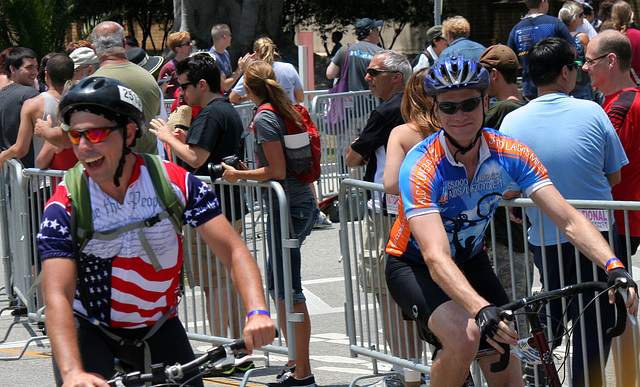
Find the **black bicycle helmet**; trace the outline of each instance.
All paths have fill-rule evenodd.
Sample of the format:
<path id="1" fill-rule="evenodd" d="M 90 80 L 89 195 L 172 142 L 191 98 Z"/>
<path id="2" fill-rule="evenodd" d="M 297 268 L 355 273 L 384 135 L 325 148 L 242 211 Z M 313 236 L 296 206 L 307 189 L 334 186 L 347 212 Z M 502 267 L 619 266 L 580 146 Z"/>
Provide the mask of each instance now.
<path id="1" fill-rule="evenodd" d="M 431 98 L 442 92 L 460 89 L 475 89 L 485 92 L 489 85 L 489 75 L 487 71 L 481 63 L 475 59 L 465 59 L 461 56 L 459 57 L 447 57 L 441 62 L 435 63 L 429 70 L 425 78 L 424 85 L 425 91 Z"/>
<path id="2" fill-rule="evenodd" d="M 77 111 L 86 111 L 100 115 L 124 127 L 131 121 L 137 126 L 136 137 L 141 139 L 146 122 L 143 110 L 142 102 L 136 93 L 120 81 L 111 78 L 97 77 L 90 77 L 82 80 L 67 91 L 62 97 L 59 104 L 60 117 L 63 124 L 69 125 L 71 114 Z"/>
<path id="3" fill-rule="evenodd" d="M 134 123 L 136 127 L 136 138 L 141 138 L 146 125 L 142 102 L 135 92 L 121 82 L 114 79 L 101 77 L 90 77 L 82 80 L 67 91 L 62 97 L 59 104 L 59 111 L 63 130 L 70 130 L 69 126 L 71 114 L 78 111 L 86 111 L 103 117 L 121 126 L 123 130 L 128 123 Z M 132 151 L 124 140 L 122 155 L 114 175 L 114 183 L 116 187 L 120 187 L 120 178 L 123 173 L 126 156 Z M 135 144 L 135 139 L 130 146 Z"/>

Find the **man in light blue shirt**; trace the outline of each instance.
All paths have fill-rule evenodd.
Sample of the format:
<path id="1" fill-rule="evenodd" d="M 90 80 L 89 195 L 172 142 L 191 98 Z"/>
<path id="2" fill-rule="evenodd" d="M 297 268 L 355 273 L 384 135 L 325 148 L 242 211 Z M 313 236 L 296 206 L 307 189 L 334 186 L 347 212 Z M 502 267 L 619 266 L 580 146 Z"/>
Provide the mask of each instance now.
<path id="1" fill-rule="evenodd" d="M 539 96 L 524 106 L 508 114 L 503 121 L 501 131 L 517 139 L 531 148 L 547 168 L 549 176 L 554 185 L 566 199 L 612 200 L 611 187 L 620 181 L 620 168 L 629 163 L 619 139 L 604 110 L 595 102 L 571 98 L 568 93 L 574 88 L 578 69 L 574 49 L 566 40 L 555 37 L 548 37 L 535 44 L 529 54 L 529 74 L 538 89 Z M 577 260 L 574 248 L 545 215 L 541 219 L 538 209 L 527 209 L 527 215 L 531 225 L 528 239 L 545 288 L 552 289 L 569 284 L 593 280 L 606 281 L 606 272 L 598 268 L 595 279 L 591 262 L 581 254 Z M 605 362 L 611 342 L 605 335 L 598 333 L 595 306 L 588 308 L 584 316 L 585 331 L 576 330 L 573 343 L 573 386 L 582 386 L 588 379 L 591 386 L 601 386 L 601 373 L 598 337 L 603 337 L 604 356 Z M 614 219 L 605 211 L 588 211 L 588 216 L 607 240 L 610 231 L 617 235 Z M 613 316 L 606 309 L 602 309 L 602 327 L 613 326 Z M 551 316 L 562 319 L 561 305 L 551 304 Z M 587 351 L 588 367 L 583 366 L 583 340 Z M 618 255 L 618 238 L 613 238 L 613 251 Z M 570 307 L 567 316 L 571 321 L 577 317 Z M 610 308 L 608 301 L 602 298 L 600 308 Z M 563 255 L 558 254 L 559 244 Z M 540 229 L 541 221 L 543 225 L 543 235 Z"/>

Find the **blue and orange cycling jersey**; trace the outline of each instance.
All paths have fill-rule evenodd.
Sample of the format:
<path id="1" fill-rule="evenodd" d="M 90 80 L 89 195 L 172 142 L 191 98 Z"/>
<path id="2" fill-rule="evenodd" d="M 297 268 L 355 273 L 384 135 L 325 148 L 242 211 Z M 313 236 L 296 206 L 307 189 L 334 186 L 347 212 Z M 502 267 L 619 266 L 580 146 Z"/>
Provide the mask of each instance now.
<path id="1" fill-rule="evenodd" d="M 489 128 L 483 128 L 478 163 L 470 185 L 465 167 L 454 160 L 453 155 L 447 148 L 443 130 L 425 139 L 408 152 L 402 164 L 399 177 L 401 197 L 399 216 L 392 229 L 386 251 L 391 255 L 408 258 L 420 262 L 424 262 L 417 243 L 410 231 L 408 221 L 411 217 L 436 212 L 440 214 L 450 242 L 452 256 L 458 264 L 480 253 L 484 248 L 484 233 L 494 212 L 505 192 L 523 189 L 527 195 L 550 183 L 546 170 L 537 157 L 527 146 L 514 139 Z"/>

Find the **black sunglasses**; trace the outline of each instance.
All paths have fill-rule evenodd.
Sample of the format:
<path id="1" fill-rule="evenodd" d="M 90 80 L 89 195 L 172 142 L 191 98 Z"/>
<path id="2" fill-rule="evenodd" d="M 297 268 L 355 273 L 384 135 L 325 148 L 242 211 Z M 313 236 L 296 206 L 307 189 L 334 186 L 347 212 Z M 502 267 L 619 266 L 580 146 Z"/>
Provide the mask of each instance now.
<path id="1" fill-rule="evenodd" d="M 585 64 L 589 65 L 589 66 L 593 65 L 594 62 L 600 59 L 607 57 L 610 53 L 606 53 L 608 54 L 605 54 L 593 59 L 586 59 L 585 57 Z"/>
<path id="2" fill-rule="evenodd" d="M 482 97 L 477 97 L 475 98 L 468 99 L 459 103 L 447 102 L 436 102 L 439 110 L 444 113 L 448 115 L 452 115 L 456 113 L 459 108 L 464 112 L 471 112 L 475 110 L 479 105 L 482 100 Z"/>
<path id="3" fill-rule="evenodd" d="M 372 77 L 376 77 L 382 73 L 397 73 L 400 71 L 390 70 L 384 70 L 372 68 L 367 68 L 366 73 Z"/>
<path id="4" fill-rule="evenodd" d="M 195 85 L 198 83 L 196 82 L 185 82 L 187 83 L 183 83 L 179 84 L 179 88 L 183 90 L 190 85 Z"/>
<path id="5" fill-rule="evenodd" d="M 176 46 L 177 47 L 189 46 L 192 45 L 192 42 L 188 42 L 188 43 L 181 44 Z"/>

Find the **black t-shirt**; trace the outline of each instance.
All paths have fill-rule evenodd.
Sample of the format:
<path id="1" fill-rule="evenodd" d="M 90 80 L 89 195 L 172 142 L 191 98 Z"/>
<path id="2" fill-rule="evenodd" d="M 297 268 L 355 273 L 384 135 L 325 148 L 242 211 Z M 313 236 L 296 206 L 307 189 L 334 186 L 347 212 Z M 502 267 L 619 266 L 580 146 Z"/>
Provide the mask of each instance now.
<path id="1" fill-rule="evenodd" d="M 511 244 L 515 252 L 524 253 L 525 249 L 523 236 L 524 232 L 523 225 L 509 220 L 504 208 L 498 208 L 493 217 L 496 232 L 495 235 L 496 240 L 507 247 L 509 244 L 507 229 L 508 220 L 511 224 L 512 237 Z M 492 105 L 485 116 L 484 126 L 499 130 L 504 117 L 512 111 L 517 109 L 527 104 L 529 101 L 526 97 L 524 101 L 509 99 L 498 102 Z M 492 238 L 491 229 L 489 226 L 485 233 L 486 243 L 490 246 Z"/>
<path id="2" fill-rule="evenodd" d="M 0 90 L 0 129 L 1 133 L 0 144 L 0 150 L 5 150 L 15 144 L 17 138 L 20 122 L 20 112 L 25 100 L 38 96 L 39 92 L 35 88 L 26 86 L 17 83 L 13 83 Z M 30 143 L 29 151 L 27 155 L 21 159 L 24 167 L 31 168 L 35 167 L 34 160 L 35 160 L 33 147 Z"/>
<path id="3" fill-rule="evenodd" d="M 387 101 L 379 105 L 371 114 L 364 129 L 359 137 L 351 146 L 352 149 L 362 156 L 363 159 L 368 162 L 363 180 L 373 182 L 377 167 L 377 162 L 375 152 L 380 146 L 386 147 L 390 133 L 395 127 L 404 123 L 401 112 L 401 104 L 403 93 L 401 92 L 394 95 Z"/>
<path id="4" fill-rule="evenodd" d="M 198 168 L 194 168 L 183 162 L 179 164 L 195 175 L 209 176 L 208 167 L 209 163 L 219 164 L 225 156 L 236 155 L 242 159 L 243 151 L 241 144 L 241 135 L 243 131 L 243 126 L 239 115 L 227 97 L 222 97 L 212 101 L 200 111 L 194 119 L 187 133 L 186 143 L 190 145 L 196 145 L 210 152 L 209 157 L 205 163 Z M 232 220 L 230 189 L 226 186 L 224 190 L 220 190 L 219 186 L 213 186 L 218 197 L 224 196 L 223 204 L 223 210 L 228 220 Z M 240 219 L 241 202 L 242 204 L 239 187 L 235 186 L 233 190 L 236 219 Z"/>

